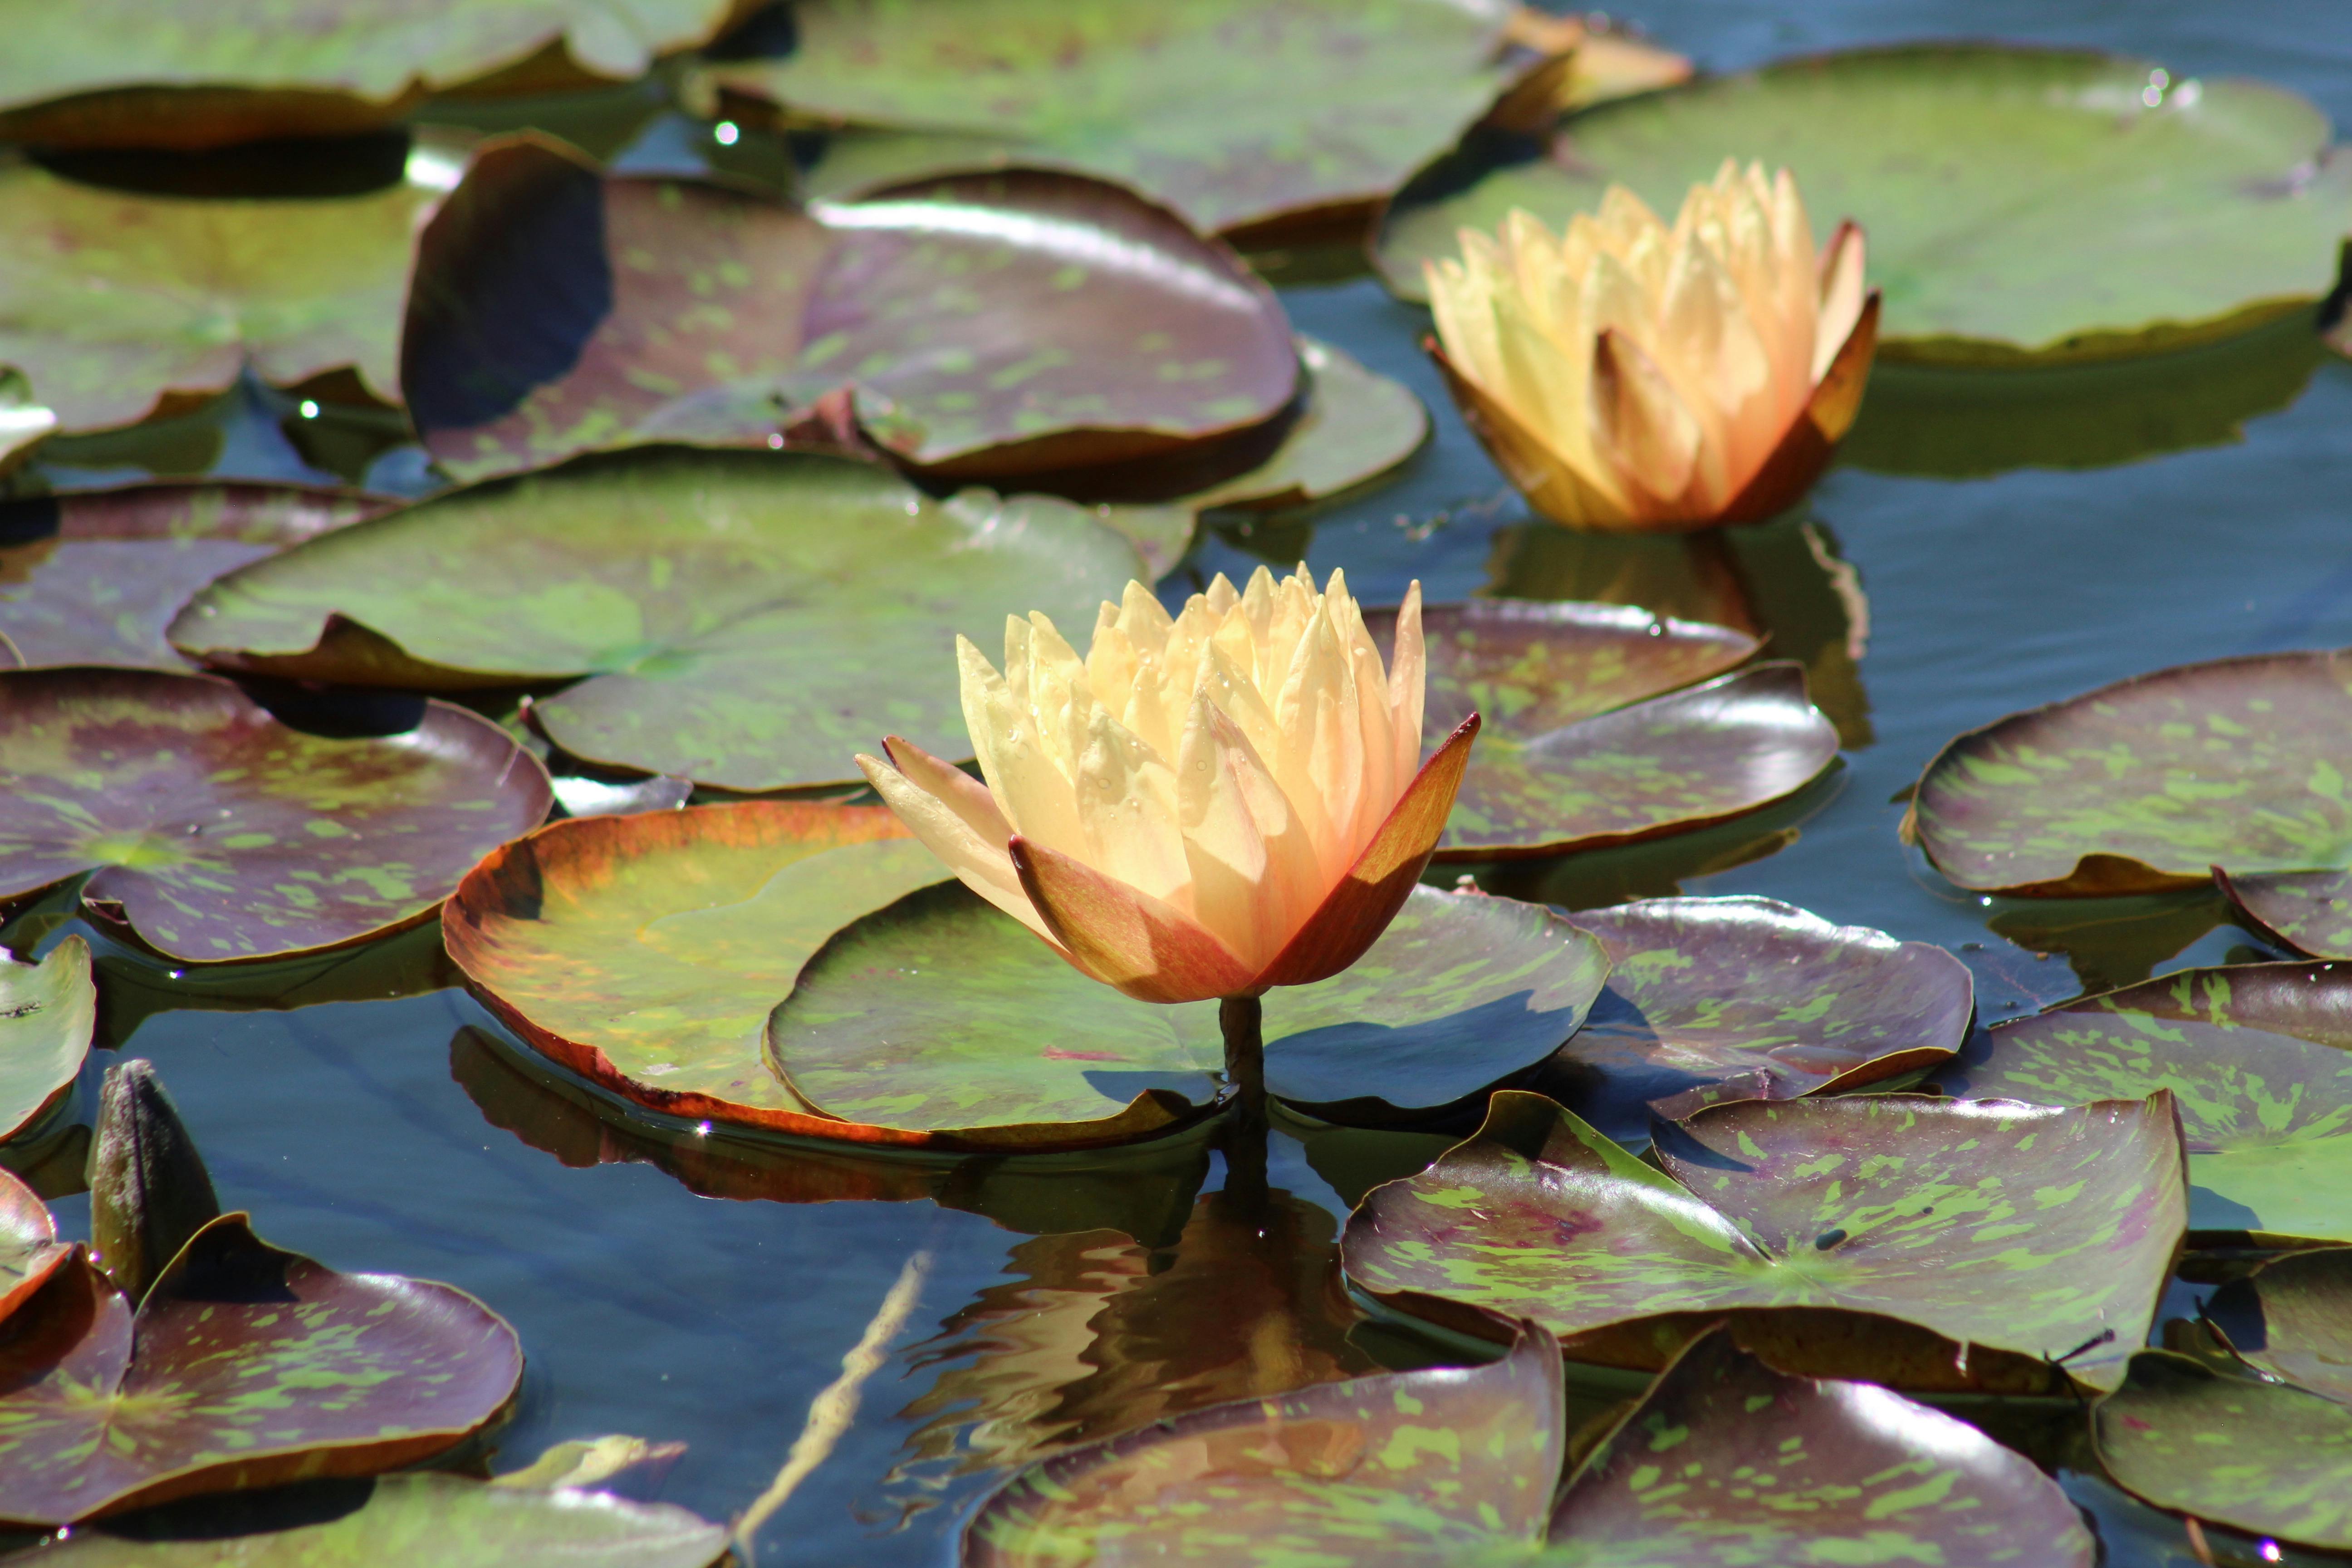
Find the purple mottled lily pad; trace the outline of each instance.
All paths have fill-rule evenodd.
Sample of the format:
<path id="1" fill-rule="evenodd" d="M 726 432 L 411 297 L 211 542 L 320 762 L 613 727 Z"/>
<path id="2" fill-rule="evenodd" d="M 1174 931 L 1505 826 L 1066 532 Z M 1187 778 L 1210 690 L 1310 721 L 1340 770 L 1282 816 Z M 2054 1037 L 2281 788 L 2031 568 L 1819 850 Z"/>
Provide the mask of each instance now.
<path id="1" fill-rule="evenodd" d="M 2233 1352 L 2260 1372 L 2352 1406 L 2352 1246 L 2296 1251 L 2269 1260 L 2248 1276 L 2227 1283 L 2208 1300 L 2203 1315 L 2209 1324 L 2221 1330 Z"/>
<path id="2" fill-rule="evenodd" d="M 2285 948 L 2318 958 L 2352 959 L 2352 870 L 2235 874 L 2217 866 L 2212 874 L 2217 885 L 2245 921 Z"/>
<path id="3" fill-rule="evenodd" d="M 414 727 L 388 735 L 341 740 L 286 726 L 226 681 L 198 675 L 74 668 L 0 672 L 0 897 L 26 893 L 87 872 L 83 902 L 119 914 L 148 945 L 179 960 L 254 959 L 347 942 L 429 914 L 481 854 L 538 825 L 552 798 L 544 769 L 493 723 L 453 706 L 420 702 Z"/>

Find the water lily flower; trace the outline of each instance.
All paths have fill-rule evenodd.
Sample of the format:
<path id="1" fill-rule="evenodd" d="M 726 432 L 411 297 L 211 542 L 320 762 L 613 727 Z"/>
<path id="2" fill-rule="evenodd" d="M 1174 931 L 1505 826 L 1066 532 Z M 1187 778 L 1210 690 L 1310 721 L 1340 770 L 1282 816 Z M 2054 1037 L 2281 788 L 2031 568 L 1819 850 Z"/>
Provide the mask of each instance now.
<path id="1" fill-rule="evenodd" d="M 1497 234 L 1462 230 L 1462 258 L 1424 264 L 1438 336 L 1429 347 L 1470 427 L 1536 510 L 1570 528 L 1664 531 L 1763 520 L 1795 503 L 1819 475 L 1858 411 L 1876 340 L 1879 294 L 1864 290 L 1864 236 L 1847 221 L 1819 254 L 1793 178 L 1727 160 L 1712 184 L 1693 186 L 1671 230 L 1632 192 L 1612 184 L 1595 215 L 1578 214 L 1559 237 L 1522 209 L 1510 213 Z"/>
<path id="2" fill-rule="evenodd" d="M 1392 666 L 1387 669 L 1339 572 L 1319 594 L 1304 566 L 1279 584 L 1262 567 L 1239 594 L 1223 575 L 1172 618 L 1145 584 L 1130 582 L 1119 605 L 1104 604 L 1083 659 L 1043 615 L 1008 618 L 1002 674 L 968 640 L 959 639 L 962 705 L 985 784 L 898 737 L 887 741 L 890 762 L 859 756 L 866 778 L 908 826 L 973 890 L 1031 928 L 1084 973 L 1141 1000 L 1162 1003 L 1258 996 L 1270 987 L 1323 980 L 1354 963 L 1395 915 L 1428 860 L 1451 808 L 1479 720 L 1474 715 L 1421 763 L 1424 668 L 1417 583 L 1397 617 Z"/>

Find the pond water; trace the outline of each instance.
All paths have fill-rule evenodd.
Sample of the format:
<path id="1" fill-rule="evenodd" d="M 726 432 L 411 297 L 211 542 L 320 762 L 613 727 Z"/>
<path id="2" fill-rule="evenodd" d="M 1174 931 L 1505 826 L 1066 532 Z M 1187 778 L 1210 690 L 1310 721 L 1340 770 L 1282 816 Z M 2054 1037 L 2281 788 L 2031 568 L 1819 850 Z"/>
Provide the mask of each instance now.
<path id="1" fill-rule="evenodd" d="M 938 1196 L 812 1201 L 876 1173 L 627 1123 L 533 1065 L 459 988 L 426 931 L 244 989 L 194 1005 L 140 960 L 111 947 L 102 1044 L 154 1059 L 201 1143 L 226 1205 L 252 1209 L 270 1239 L 347 1269 L 395 1271 L 458 1283 L 514 1322 L 530 1358 L 520 1415 L 498 1439 L 508 1466 L 560 1439 L 614 1431 L 686 1442 L 684 1456 L 635 1488 L 721 1519 L 741 1510 L 773 1476 L 809 1408 L 910 1258 L 925 1258 L 919 1304 L 836 1453 L 761 1532 L 761 1564 L 942 1563 L 989 1462 L 1045 1435 L 1110 1431 L 1184 1405 L 1363 1369 L 1408 1352 L 1359 1332 L 1332 1278 L 1331 1237 L 1363 1184 L 1412 1168 L 1443 1141 L 1276 1132 L 1270 1179 L 1290 1196 L 1263 1236 L 1220 1210 L 1217 1158 L 1189 1144 L 1121 1169 L 998 1179 L 967 1167 Z M 1391 601 L 1414 576 L 1434 600 L 1496 591 L 1570 596 L 1637 583 L 1669 607 L 1699 608 L 1728 579 L 1781 653 L 1805 660 L 1850 745 L 1833 774 L 1783 808 L 1681 840 L 1496 877 L 1495 889 L 1581 905 L 1654 893 L 1758 894 L 1957 950 L 1976 972 L 1987 1019 L 2183 965 L 2267 954 L 2206 895 L 2032 906 L 1960 894 L 1896 841 L 1902 794 L 1944 740 L 2007 712 L 2168 663 L 2352 641 L 2352 365 L 2320 356 L 2305 328 L 2123 371 L 1948 382 L 1883 369 L 1848 454 L 1798 518 L 1732 545 L 1607 552 L 1530 521 L 1452 413 L 1415 345 L 1427 318 L 1360 279 L 1284 290 L 1296 323 L 1412 385 L 1437 415 L 1437 437 L 1396 483 L 1311 519 L 1206 540 L 1180 573 L 1244 572 L 1262 558 L 1344 568 L 1365 602 Z M 2179 77 L 2252 74 L 2291 86 L 2352 122 L 2352 38 L 2338 0 L 1887 3 L 1884 0 L 1654 0 L 1633 18 L 1713 68 L 1867 40 L 1958 35 L 2103 47 L 2152 57 Z M 2109 1561 L 2156 1563 L 2179 1552 L 2179 1531 L 2116 1524 Z M 10 1162 L 47 1160 L 47 1190 L 78 1158 L 70 1131 Z M 86 1120 L 110 1053 L 100 1052 L 80 1092 Z M 87 1229 L 87 1199 L 66 1195 L 60 1221 Z M 1838 589 L 1850 568 L 1868 606 Z"/>

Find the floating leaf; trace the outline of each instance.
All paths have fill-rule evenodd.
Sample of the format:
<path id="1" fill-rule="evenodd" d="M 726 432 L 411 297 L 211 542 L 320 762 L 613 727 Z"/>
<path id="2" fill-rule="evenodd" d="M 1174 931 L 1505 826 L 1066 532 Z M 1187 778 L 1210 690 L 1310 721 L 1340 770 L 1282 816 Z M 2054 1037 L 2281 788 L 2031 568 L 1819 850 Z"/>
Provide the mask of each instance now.
<path id="1" fill-rule="evenodd" d="M 487 146 L 424 236 L 401 356 L 410 408 L 428 448 L 447 471 L 466 479 L 546 465 L 583 450 L 662 441 L 760 447 L 803 439 L 840 443 L 845 416 L 887 454 L 941 479 L 992 481 L 1169 458 L 1210 439 L 1265 429 L 1261 458 L 1298 384 L 1297 356 L 1280 304 L 1231 254 L 1123 188 L 1040 171 L 968 174 L 860 202 L 801 209 L 734 190 L 655 179 L 607 178 L 557 144 L 523 137 Z M 829 414 L 820 401 L 846 388 L 848 405 Z"/>
<path id="2" fill-rule="evenodd" d="M 1727 154 L 1791 170 L 1818 224 L 1850 216 L 1868 232 L 1872 279 L 1885 289 L 1880 359 L 2000 365 L 2145 353 L 2226 335 L 2315 302 L 2333 286 L 2337 247 L 2352 213 L 2352 163 L 2328 156 L 2331 127 L 2317 108 L 2284 89 L 2244 79 L 2173 81 L 2146 59 L 1976 44 L 1921 44 L 1796 58 L 1588 111 L 1562 121 L 1546 157 L 1485 174 L 1448 168 L 1400 197 L 1378 245 L 1380 264 L 1397 291 L 1419 298 L 1422 258 L 1454 254 L 1459 227 L 1494 228 L 1510 207 L 1524 207 L 1558 227 L 1621 181 L 1659 211 L 1674 212 L 1689 184 L 1710 178 Z"/>
<path id="3" fill-rule="evenodd" d="M 182 605 L 213 579 L 310 537 L 386 510 L 384 501 L 345 492 L 232 484 L 149 487 L 15 503 L 0 520 L 0 537 L 16 538 L 37 526 L 44 536 L 0 549 L 0 630 L 32 666 L 106 665 L 184 669 L 187 663 L 165 642 L 164 631 Z"/>
<path id="4" fill-rule="evenodd" d="M 2055 1105 L 2141 1097 L 2166 1089 L 2178 1101 L 2188 1148 L 2191 1222 L 2197 1228 L 2352 1240 L 2352 1215 L 2342 1201 L 2352 1165 L 2352 966 L 2326 963 L 2272 963 L 2185 971 L 1993 1027 L 1986 1046 L 1938 1077 L 1949 1091 Z"/>
<path id="5" fill-rule="evenodd" d="M 206 1166 L 170 1097 L 146 1059 L 132 1059 L 106 1073 L 89 1168 L 91 1239 L 95 1258 L 115 1288 L 136 1306 L 190 1241 L 222 1214 Z"/>
<path id="6" fill-rule="evenodd" d="M 1016 1477 L 982 1504 L 963 1539 L 966 1568 L 1015 1568 L 1106 1560 L 1139 1546 L 1171 1561 L 1264 1565 L 1358 1562 L 1495 1564 L 1495 1568 L 1718 1568 L 1728 1563 L 1926 1562 L 1963 1568 L 2021 1562 L 2089 1568 L 2096 1544 L 2063 1493 L 2029 1461 L 1959 1421 L 1867 1384 L 1783 1376 L 1712 1332 L 1684 1350 L 1561 1485 L 1569 1438 L 1556 1346 L 1548 1332 L 1524 1325 L 1506 1357 L 1486 1366 L 1390 1373 L 1194 1412 L 1128 1436 L 1046 1460 Z M 1759 1478 L 1759 1455 L 1776 1463 Z"/>
<path id="7" fill-rule="evenodd" d="M 247 364 L 267 382 L 288 387 L 341 370 L 355 372 L 365 392 L 383 401 L 398 399 L 397 351 L 416 229 L 441 193 L 425 183 L 404 182 L 364 195 L 314 199 L 172 199 L 79 184 L 23 161 L 0 171 L 0 364 L 18 368 L 66 432 L 131 424 L 163 409 L 169 395 L 214 393 L 232 385 Z M 11 60 L 34 58 L 12 47 Z"/>
<path id="8" fill-rule="evenodd" d="M 58 1241 L 52 1215 L 36 1194 L 9 1172 L 0 1169 L 0 1323 L 4 1321 L 29 1299 L 72 1257 L 73 1247 Z"/>
<path id="9" fill-rule="evenodd" d="M 19 1313 L 8 1391 L 0 1394 L 0 1520 L 48 1527 L 179 1497 L 322 1476 L 364 1475 L 404 1466 L 447 1448 L 493 1418 L 516 1393 L 523 1361 L 512 1329 L 471 1297 L 450 1287 L 381 1275 L 342 1275 L 258 1240 L 241 1215 L 226 1215 L 201 1229 L 157 1281 L 136 1311 L 85 1261 L 63 1268 Z M 42 1347 L 56 1347 L 44 1361 L 26 1359 Z"/>
<path id="10" fill-rule="evenodd" d="M 2238 913 L 2257 931 L 2286 948 L 2319 958 L 2352 958 L 2352 872 L 2341 871 L 2233 874 L 2216 867 L 2213 879 Z"/>
<path id="11" fill-rule="evenodd" d="M 2207 1301 L 2204 1316 L 2209 1324 L 2221 1328 L 2235 1354 L 2263 1373 L 2324 1394 L 2342 1404 L 2352 1405 L 2352 1247 L 2327 1247 L 2289 1253 L 2268 1260 L 2248 1276 L 2228 1282 Z"/>
<path id="12" fill-rule="evenodd" d="M 860 127 L 833 138 L 807 176 L 823 195 L 868 190 L 950 170 L 1011 165 L 1072 169 L 1132 185 L 1173 206 L 1203 229 L 1232 229 L 1334 207 L 1370 212 L 1413 167 L 1449 146 L 1509 86 L 1513 74 L 1499 66 L 1508 6 L 1431 0 L 1165 0 L 1151 5 L 1066 5 L 1052 0 L 820 0 L 796 6 L 797 47 L 784 59 L 730 62 L 706 68 L 708 86 L 782 106 L 793 118 Z"/>
<path id="13" fill-rule="evenodd" d="M 1937 869 L 1961 887 L 2027 897 L 2141 892 L 2203 884 L 2216 864 L 2243 873 L 2340 868 L 2352 861 L 2352 812 L 2344 802 L 2339 736 L 2352 724 L 2352 655 L 2302 651 L 2177 666 L 2004 719 L 1952 741 L 1927 768 L 1906 826 Z"/>
<path id="14" fill-rule="evenodd" d="M 538 1489 L 589 1488 L 641 1465 L 669 1463 L 683 1454 L 688 1445 L 681 1441 L 656 1443 L 630 1435 L 612 1434 L 590 1439 L 567 1440 L 551 1447 L 523 1468 L 497 1475 L 490 1483 L 494 1486 Z"/>
<path id="15" fill-rule="evenodd" d="M 1972 984 L 1967 968 L 1941 948 L 1832 922 L 1772 900 L 1742 897 L 1651 900 L 1572 916 L 1610 955 L 1610 981 L 1585 1025 L 1532 1083 L 1620 1143 L 1646 1140 L 1652 1116 L 1678 1120 L 1711 1104 L 1739 1099 L 1781 1100 L 1848 1090 L 1923 1070 L 1948 1059 L 1965 1039 L 1972 1008 Z"/>
<path id="16" fill-rule="evenodd" d="M 391 123 L 425 94 L 495 78 L 543 89 L 639 78 L 656 55 L 705 43 L 747 6 L 735 0 L 619 0 L 585 12 L 555 0 L 427 0 L 390 8 L 328 0 L 237 0 L 208 9 L 200 28 L 166 0 L 90 0 L 68 6 L 16 5 L 7 18 L 16 45 L 0 69 L 0 136 L 50 145 L 199 148 L 277 138 L 347 134 Z"/>
<path id="17" fill-rule="evenodd" d="M 727 1530 L 671 1504 L 633 1502 L 603 1493 L 514 1488 L 427 1473 L 377 1479 L 360 1507 L 325 1522 L 302 1522 L 253 1535 L 221 1539 L 152 1539 L 109 1535 L 104 1525 L 77 1530 L 70 1539 L 42 1548 L 41 1562 L 70 1568 L 708 1568 L 725 1554 Z"/>
<path id="18" fill-rule="evenodd" d="M 1224 1053 L 1213 1002 L 1165 1006 L 1137 1003 L 1082 976 L 1035 936 L 954 882 L 915 893 L 837 931 L 809 962 L 768 1025 L 769 1058 L 797 1095 L 822 1112 L 968 1142 L 1032 1143 L 1131 1137 L 1187 1117 L 1217 1098 Z M 1540 907 L 1420 888 L 1354 968 L 1313 985 L 1276 988 L 1263 1001 L 1267 1091 L 1328 1114 L 1385 1116 L 1445 1106 L 1542 1059 L 1576 1028 L 1605 973 L 1591 941 Z"/>
<path id="19" fill-rule="evenodd" d="M 551 796 L 544 771 L 488 720 L 442 703 L 420 703 L 413 727 L 391 735 L 338 740 L 288 728 L 222 679 L 149 671 L 81 668 L 0 672 L 0 896 L 16 896 L 90 871 L 80 895 L 86 905 L 118 908 L 142 941 L 171 957 L 199 961 L 267 957 L 344 942 L 427 915 L 478 857 L 543 818 Z"/>
<path id="20" fill-rule="evenodd" d="M 2068 1110 L 1897 1095 L 1740 1102 L 1703 1110 L 1658 1152 L 1664 1170 L 1653 1169 L 1539 1095 L 1497 1093 L 1481 1131 L 1420 1175 L 1376 1189 L 1351 1216 L 1342 1247 L 1349 1281 L 1403 1310 L 1474 1332 L 1490 1329 L 1485 1312 L 1531 1317 L 1567 1336 L 1570 1355 L 1612 1364 L 1657 1365 L 1671 1346 L 1711 1317 L 1729 1314 L 1747 1342 L 1769 1345 L 1774 1363 L 1808 1370 L 1833 1366 L 1916 1386 L 2039 1389 L 2060 1357 L 2067 1373 L 2095 1388 L 2114 1385 L 2129 1349 L 2143 1341 L 2184 1231 L 2182 1158 L 2168 1096 Z"/>
<path id="21" fill-rule="evenodd" d="M 21 1132 L 71 1088 L 89 1050 L 95 1023 L 96 999 L 89 945 L 79 937 L 68 937 L 37 964 L 21 964 L 0 958 L 0 1142 Z"/>
<path id="22" fill-rule="evenodd" d="M 1132 548 L 1065 501 L 967 491 L 937 502 L 883 468 L 803 454 L 699 453 L 675 449 L 589 459 L 454 492 L 331 534 L 233 574 L 195 597 L 171 628 L 175 646 L 209 664 L 262 674 L 444 689 L 591 677 L 533 707 L 534 723 L 572 756 L 745 791 L 857 779 L 852 758 L 887 731 L 950 757 L 968 755 L 954 677 L 954 636 L 995 637 L 1006 614 L 1038 608 L 1065 626 L 1082 629 L 1140 568 Z"/>

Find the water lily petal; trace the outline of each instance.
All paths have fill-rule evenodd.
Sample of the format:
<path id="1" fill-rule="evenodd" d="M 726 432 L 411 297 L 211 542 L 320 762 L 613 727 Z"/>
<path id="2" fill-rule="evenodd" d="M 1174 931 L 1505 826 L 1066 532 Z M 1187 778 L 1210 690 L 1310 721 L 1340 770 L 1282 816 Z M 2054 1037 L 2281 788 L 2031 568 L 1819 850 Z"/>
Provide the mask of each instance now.
<path id="1" fill-rule="evenodd" d="M 1003 846 L 994 843 L 953 804 L 881 760 L 862 753 L 855 760 L 873 787 L 904 825 L 965 886 L 1060 949 L 1061 945 L 1030 900 Z"/>
<path id="2" fill-rule="evenodd" d="M 1242 994 L 1259 989 L 1249 968 L 1202 926 L 1170 905 L 1102 874 L 1076 858 L 1016 836 L 1009 844 L 1011 858 L 1029 897 L 1058 946 L 1081 971 L 1140 1001 L 1177 1003 Z"/>

